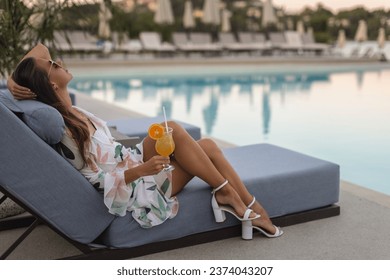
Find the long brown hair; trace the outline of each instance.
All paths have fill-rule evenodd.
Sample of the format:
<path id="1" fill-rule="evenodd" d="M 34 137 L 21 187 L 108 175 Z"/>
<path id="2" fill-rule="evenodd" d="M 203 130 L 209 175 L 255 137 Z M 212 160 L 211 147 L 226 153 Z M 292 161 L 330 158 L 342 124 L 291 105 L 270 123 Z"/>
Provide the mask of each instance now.
<path id="1" fill-rule="evenodd" d="M 65 123 L 78 147 L 84 163 L 87 163 L 87 151 L 89 150 L 90 138 L 90 133 L 87 124 L 83 121 L 64 105 L 53 88 L 46 71 L 37 67 L 35 58 L 30 57 L 21 61 L 13 73 L 12 78 L 16 83 L 29 89 L 36 94 L 38 100 L 53 107 L 59 111 L 63 118 Z"/>

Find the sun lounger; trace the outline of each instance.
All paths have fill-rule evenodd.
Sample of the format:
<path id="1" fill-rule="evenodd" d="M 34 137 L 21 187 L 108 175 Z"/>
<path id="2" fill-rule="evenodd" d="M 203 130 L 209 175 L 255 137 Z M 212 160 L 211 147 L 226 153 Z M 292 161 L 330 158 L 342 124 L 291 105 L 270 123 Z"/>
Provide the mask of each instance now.
<path id="1" fill-rule="evenodd" d="M 54 47 L 60 51 L 63 52 L 68 52 L 72 50 L 72 43 L 69 38 L 64 32 L 56 31 L 54 33 Z M 49 42 L 48 45 L 50 45 Z"/>
<path id="2" fill-rule="evenodd" d="M 99 44 L 98 39 L 92 35 L 86 32 L 78 31 L 70 31 L 66 32 L 55 31 L 54 34 L 54 39 L 55 45 L 59 51 L 68 52 L 72 51 L 85 53 L 98 52 L 104 52 L 104 47 L 103 43 Z"/>
<path id="3" fill-rule="evenodd" d="M 290 51 L 298 53 L 302 53 L 303 51 L 303 44 L 302 40 L 301 35 L 299 32 L 295 31 L 287 31 L 285 32 L 284 33 L 284 37 L 286 41 L 286 43 L 280 46 L 281 49 L 285 51 Z"/>
<path id="4" fill-rule="evenodd" d="M 212 41 L 211 34 L 207 33 L 199 32 L 193 32 L 195 33 L 190 33 L 189 38 L 190 42 L 192 43 L 195 50 L 199 52 L 208 53 L 218 53 L 223 50 L 222 49 L 221 45 L 217 43 L 213 43 Z"/>
<path id="5" fill-rule="evenodd" d="M 339 47 L 337 46 L 332 49 L 332 53 L 337 56 L 339 56 L 345 58 L 350 58 L 354 56 L 354 55 L 356 56 L 359 51 L 359 45 L 357 42 L 353 41 L 347 41 L 343 47 Z"/>
<path id="6" fill-rule="evenodd" d="M 126 54 L 129 53 L 138 53 L 143 50 L 142 49 L 142 45 L 139 39 L 130 39 L 126 33 L 123 33 L 119 34 L 118 32 L 114 32 L 112 38 L 113 36 L 113 40 L 114 50 L 117 52 L 121 52 Z"/>
<path id="7" fill-rule="evenodd" d="M 196 52 L 197 50 L 196 46 L 190 41 L 188 36 L 186 33 L 182 32 L 174 32 L 172 35 L 172 39 L 174 44 L 178 50 L 188 54 L 188 53 L 192 52 Z"/>
<path id="8" fill-rule="evenodd" d="M 385 50 L 386 46 L 386 44 L 383 49 L 380 48 L 377 41 L 367 41 L 359 43 L 359 48 L 358 57 L 366 59 L 378 59 L 380 58 L 380 54 Z"/>
<path id="9" fill-rule="evenodd" d="M 250 51 L 252 50 L 252 46 L 249 44 L 244 43 L 246 42 L 238 42 L 235 37 L 233 33 L 227 32 L 222 32 L 224 33 L 219 33 L 219 41 L 221 45 L 224 49 L 232 52 L 241 51 Z"/>
<path id="10" fill-rule="evenodd" d="M 239 32 L 238 35 L 239 41 L 243 44 L 244 44 L 253 51 L 258 51 L 262 52 L 270 50 L 270 48 L 268 44 L 264 34 L 256 32 L 255 33 L 249 32 Z"/>
<path id="11" fill-rule="evenodd" d="M 360 42 L 352 41 L 347 41 L 342 48 L 338 47 L 335 47 L 329 51 L 334 55 L 340 56 L 347 59 L 383 59 L 382 55 L 384 51 L 379 48 L 377 42 L 373 41 Z"/>
<path id="12" fill-rule="evenodd" d="M 173 45 L 167 42 L 162 42 L 160 34 L 156 32 L 141 32 L 140 35 L 140 40 L 145 51 L 150 51 L 156 53 L 172 53 L 177 49 Z"/>
<path id="13" fill-rule="evenodd" d="M 269 34 L 269 38 L 271 46 L 274 50 L 279 50 L 284 48 L 287 46 L 287 42 L 284 33 L 280 32 L 270 32 Z"/>
<path id="14" fill-rule="evenodd" d="M 211 198 L 210 187 L 198 178 L 193 179 L 178 196 L 180 207 L 179 214 L 173 219 L 151 229 L 144 229 L 134 222 L 130 212 L 124 217 L 114 216 L 108 213 L 101 196 L 79 172 L 39 137 L 2 103 L 0 103 L 0 124 L 2 128 L 2 137 L 0 137 L 0 153 L 5 160 L 0 161 L 0 190 L 31 213 L 36 219 L 22 236 L 0 258 L 5 259 L 38 224 L 45 224 L 67 240 L 81 251 L 81 255 L 74 256 L 70 258 L 109 259 L 118 259 L 129 258 L 166 250 L 233 237 L 241 234 L 240 222 L 229 216 L 224 223 L 215 223 L 210 202 Z M 339 196 L 339 166 L 335 164 L 266 143 L 248 146 L 227 149 L 223 151 L 250 191 L 265 207 L 276 224 L 283 226 L 338 215 L 340 210 L 337 204 Z"/>
<path id="15" fill-rule="evenodd" d="M 282 51 L 287 52 L 293 53 L 302 54 L 309 52 L 313 52 L 319 54 L 325 52 L 329 47 L 328 45 L 315 43 L 314 39 L 312 35 L 307 33 L 303 35 L 296 31 L 286 31 L 283 33 L 271 33 L 270 36 L 271 43 L 273 47 Z"/>
<path id="16" fill-rule="evenodd" d="M 309 33 L 303 33 L 305 34 L 301 35 L 303 46 L 304 51 L 314 52 L 316 54 L 322 54 L 329 51 L 330 49 L 330 45 L 326 44 L 318 43 L 316 43 L 314 39 L 313 34 Z"/>
<path id="17" fill-rule="evenodd" d="M 390 41 L 387 41 L 382 49 L 379 49 L 375 56 L 377 56 L 379 60 L 384 61 L 390 61 Z"/>

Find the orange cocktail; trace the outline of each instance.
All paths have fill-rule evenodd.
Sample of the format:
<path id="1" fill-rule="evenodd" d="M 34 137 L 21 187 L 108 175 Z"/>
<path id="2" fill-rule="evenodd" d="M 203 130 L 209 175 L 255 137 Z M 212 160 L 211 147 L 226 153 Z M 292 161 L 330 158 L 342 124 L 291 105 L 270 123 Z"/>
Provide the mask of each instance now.
<path id="1" fill-rule="evenodd" d="M 169 156 L 173 153 L 175 149 L 175 145 L 172 134 L 174 130 L 170 127 L 166 128 L 159 124 L 152 124 L 149 128 L 149 136 L 156 141 L 155 147 L 156 151 L 159 155 L 168 157 Z M 166 165 L 164 169 L 164 171 L 170 171 L 174 169 L 174 167 L 170 165 Z"/>

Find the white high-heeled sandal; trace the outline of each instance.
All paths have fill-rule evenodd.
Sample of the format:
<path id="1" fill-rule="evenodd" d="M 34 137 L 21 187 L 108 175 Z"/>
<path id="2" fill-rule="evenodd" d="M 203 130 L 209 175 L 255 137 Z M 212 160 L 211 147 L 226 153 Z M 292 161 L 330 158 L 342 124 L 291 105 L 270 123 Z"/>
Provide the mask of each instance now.
<path id="1" fill-rule="evenodd" d="M 216 222 L 220 223 L 225 221 L 226 217 L 225 212 L 231 213 L 235 217 L 242 222 L 242 239 L 253 239 L 252 220 L 256 219 L 261 216 L 257 214 L 251 218 L 250 216 L 252 212 L 254 213 L 252 209 L 247 208 L 242 218 L 237 213 L 232 207 L 228 206 L 220 206 L 217 201 L 214 194 L 228 184 L 228 180 L 227 180 L 212 191 L 212 198 L 211 202 Z"/>
<path id="2" fill-rule="evenodd" d="M 281 228 L 274 225 L 273 225 L 275 229 L 275 233 L 273 234 L 271 234 L 267 232 L 263 229 L 259 227 L 255 226 L 252 225 L 252 228 L 258 231 L 264 235 L 269 238 L 275 238 L 280 236 L 284 233 L 282 229 Z"/>
<path id="3" fill-rule="evenodd" d="M 275 233 L 273 234 L 271 234 L 267 232 L 263 229 L 257 226 L 253 226 L 252 224 L 252 228 L 258 231 L 264 235 L 269 238 L 275 238 L 280 236 L 284 233 L 282 229 L 281 228 L 274 225 L 273 225 L 275 229 Z M 252 207 L 256 200 L 255 196 L 253 196 L 252 202 L 248 204 L 247 209 L 250 209 Z"/>

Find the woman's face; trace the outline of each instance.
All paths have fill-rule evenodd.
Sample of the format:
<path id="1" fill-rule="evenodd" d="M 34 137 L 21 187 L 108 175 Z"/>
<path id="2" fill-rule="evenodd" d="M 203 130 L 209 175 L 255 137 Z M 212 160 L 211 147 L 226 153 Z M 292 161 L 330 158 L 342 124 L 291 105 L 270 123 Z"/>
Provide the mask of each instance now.
<path id="1" fill-rule="evenodd" d="M 49 79 L 52 83 L 54 83 L 60 88 L 66 88 L 68 84 L 71 80 L 73 77 L 68 71 L 67 69 L 63 67 L 63 64 L 61 60 L 56 61 L 39 58 L 38 60 L 37 58 L 37 64 L 39 68 L 43 69 L 47 72 Z"/>
<path id="2" fill-rule="evenodd" d="M 67 86 L 73 77 L 68 71 L 67 69 L 62 66 L 62 62 L 60 60 L 54 61 L 50 59 L 39 58 L 36 59 L 37 67 L 47 72 L 50 81 L 55 91 L 60 99 L 67 105 L 71 106 L 71 100 L 67 90 Z"/>

